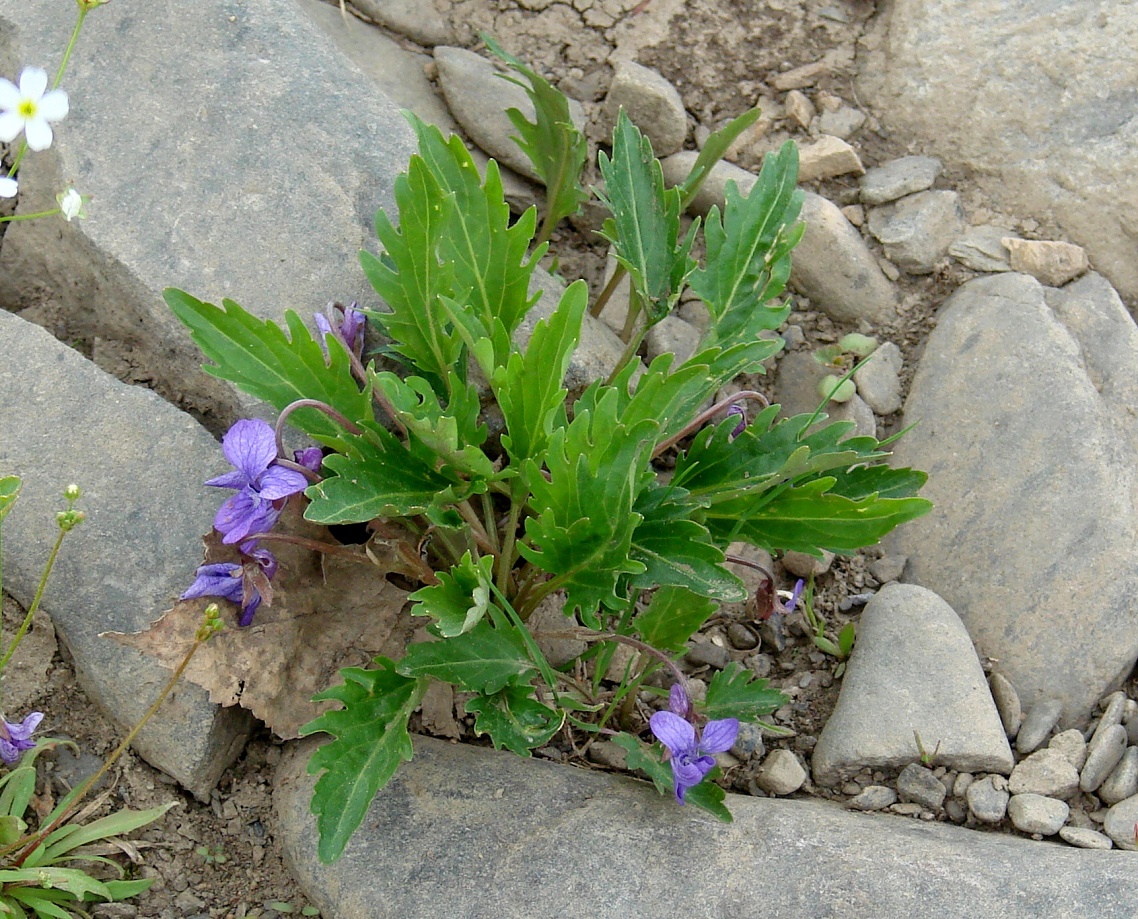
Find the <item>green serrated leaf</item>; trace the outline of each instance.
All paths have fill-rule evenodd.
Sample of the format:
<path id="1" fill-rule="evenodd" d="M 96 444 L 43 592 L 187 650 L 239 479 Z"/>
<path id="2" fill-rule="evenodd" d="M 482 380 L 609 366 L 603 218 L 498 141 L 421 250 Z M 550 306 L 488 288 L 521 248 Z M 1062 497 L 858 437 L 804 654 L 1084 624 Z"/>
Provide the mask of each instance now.
<path id="1" fill-rule="evenodd" d="M 484 185 L 468 150 L 457 135 L 445 142 L 438 128 L 404 112 L 419 139 L 420 156 L 437 184 L 454 201 L 438 239 L 438 256 L 453 269 L 453 288 L 449 308 L 463 312 L 478 325 L 466 325 L 468 332 L 477 327 L 480 337 L 492 340 L 495 366 L 501 366 L 509 359 L 514 331 L 540 295 L 530 293 L 531 275 L 547 247 L 540 245 L 526 258 L 536 226 L 536 210 L 532 208 L 514 222 L 505 201 L 498 166 L 493 160 L 488 163 Z"/>
<path id="2" fill-rule="evenodd" d="M 788 316 L 789 306 L 769 308 L 763 304 L 783 291 L 790 274 L 790 252 L 800 239 L 805 225 L 795 225 L 804 194 L 795 187 L 798 163 L 797 147 L 789 140 L 778 153 L 768 155 L 755 185 L 746 197 L 742 196 L 734 182 L 728 182 L 722 224 L 717 206 L 712 208 L 706 219 L 707 267 L 692 273 L 691 287 L 707 305 L 712 320 L 703 338 L 703 347 L 718 344 L 723 346 L 755 339 L 761 331 L 776 329 Z"/>
<path id="3" fill-rule="evenodd" d="M 718 131 L 714 132 L 706 139 L 688 176 L 679 188 L 682 196 L 681 205 L 685 211 L 693 200 L 714 166 L 727 152 L 732 143 L 761 117 L 761 109 L 755 107 L 734 119 Z"/>
<path id="4" fill-rule="evenodd" d="M 631 587 L 648 588 L 659 585 L 683 587 L 698 595 L 735 603 L 746 598 L 746 592 L 740 579 L 723 567 L 724 553 L 712 543 L 707 528 L 690 517 L 700 508 L 685 501 L 688 492 L 681 488 L 658 487 L 644 490 L 633 509 L 643 518 L 633 534 L 629 557 L 645 565 L 645 571 L 630 578 Z"/>
<path id="5" fill-rule="evenodd" d="M 526 521 L 526 535 L 530 545 L 519 544 L 518 550 L 526 559 L 552 575 L 567 592 L 566 612 L 579 609 L 586 625 L 600 627 L 596 612 L 600 605 L 615 610 L 627 605 L 627 598 L 615 592 L 622 574 L 641 574 L 644 565 L 629 558 L 632 534 L 641 520 L 632 507 L 648 473 L 647 465 L 658 426 L 649 418 L 628 427 L 617 422 L 618 395 L 610 388 L 588 408 L 577 410 L 572 423 L 551 433 L 547 455 L 548 480 L 534 460 L 527 461 L 526 479 L 532 490 L 531 505 L 535 514 Z"/>
<path id="6" fill-rule="evenodd" d="M 534 663 L 527 654 L 525 645 L 515 629 L 497 629 L 483 619 L 465 633 L 435 641 L 415 643 L 408 646 L 406 654 L 396 667 L 400 674 L 414 678 L 428 677 L 451 683 L 463 690 L 483 694 L 492 694 L 511 684 L 515 684 L 534 672 Z"/>
<path id="7" fill-rule="evenodd" d="M 495 373 L 492 385 L 503 414 L 508 433 L 502 436 L 502 443 L 509 453 L 513 464 L 519 467 L 524 460 L 543 456 L 556 415 L 562 411 L 567 391 L 562 384 L 574 349 L 579 339 L 582 319 L 588 303 L 588 287 L 583 281 L 576 281 L 565 290 L 557 308 L 550 318 L 537 323 L 523 355 L 512 353 L 507 366 Z"/>
<path id="8" fill-rule="evenodd" d="M 875 494 L 880 498 L 897 498 L 914 497 L 927 480 L 928 476 L 923 472 L 909 468 L 896 469 L 882 464 L 867 466 L 856 466 L 842 472 L 834 472 L 835 483 L 831 491 L 856 500 Z"/>
<path id="9" fill-rule="evenodd" d="M 0 523 L 5 518 L 17 499 L 22 482 L 19 476 L 13 475 L 0 476 Z"/>
<path id="10" fill-rule="evenodd" d="M 662 587 L 653 594 L 648 606 L 633 619 L 633 625 L 642 640 L 653 647 L 671 653 L 679 653 L 686 650 L 686 643 L 699 629 L 715 611 L 717 607 L 713 601 L 680 587 Z"/>
<path id="11" fill-rule="evenodd" d="M 697 708 L 710 720 L 736 718 L 742 721 L 752 722 L 774 711 L 787 702 L 787 697 L 777 690 L 769 689 L 766 680 L 756 678 L 753 672 L 732 661 L 724 669 L 717 672 L 708 686 L 705 702 Z"/>
<path id="12" fill-rule="evenodd" d="M 371 391 L 362 391 L 351 372 L 349 356 L 344 346 L 334 339 L 326 356 L 296 313 L 290 310 L 285 313 L 288 337 L 275 322 L 260 320 L 229 299 L 222 300 L 223 308 L 199 300 L 182 291 L 168 287 L 163 298 L 180 321 L 190 329 L 191 336 L 213 365 L 203 365 L 206 373 L 231 382 L 250 395 L 268 402 L 278 410 L 299 399 L 315 399 L 325 402 L 354 422 L 372 420 Z M 328 445 L 336 445 L 344 431 L 335 421 L 313 408 L 303 408 L 289 416 L 289 423 Z"/>
<path id="13" fill-rule="evenodd" d="M 587 158 L 587 145 L 585 137 L 572 122 L 567 98 L 549 82 L 519 60 L 506 52 L 487 33 L 479 33 L 489 49 L 525 78 L 525 82 L 509 77 L 503 77 L 525 89 L 534 107 L 536 121 L 530 122 L 518 109 L 511 109 L 506 113 L 520 136 L 512 138 L 530 161 L 546 188 L 546 205 L 542 238 L 548 238 L 548 233 L 560 220 L 577 213 L 588 196 L 579 180 Z"/>
<path id="14" fill-rule="evenodd" d="M 671 767 L 660 760 L 659 747 L 650 746 L 632 735 L 623 732 L 611 738 L 613 742 L 625 750 L 627 754 L 627 764 L 630 769 L 638 769 L 646 773 L 661 794 L 675 797 Z M 685 795 L 685 802 L 706 811 L 724 823 L 733 823 L 733 818 L 724 803 L 725 791 L 714 782 L 723 772 L 715 766 L 699 784 L 688 789 Z"/>
<path id="15" fill-rule="evenodd" d="M 344 453 L 325 456 L 324 469 L 328 477 L 308 488 L 305 493 L 311 502 L 305 511 L 305 518 L 321 524 L 365 522 L 377 517 L 413 516 L 458 500 L 487 487 L 485 481 L 463 482 L 433 469 L 426 460 L 413 454 L 397 439 L 378 424 L 364 424 L 365 434 L 358 436 L 346 436 L 343 440 Z"/>
<path id="16" fill-rule="evenodd" d="M 536 700 L 531 686 L 508 686 L 493 695 L 478 696 L 464 703 L 466 710 L 477 714 L 474 731 L 479 735 L 486 734 L 491 738 L 495 749 L 507 748 L 520 755 L 529 756 L 531 750 L 544 744 L 559 730 L 565 716 Z"/>
<path id="17" fill-rule="evenodd" d="M 614 258 L 628 271 L 634 288 L 652 324 L 671 311 L 696 263 L 688 257 L 698 224 L 697 220 L 683 241 L 679 241 L 681 195 L 678 189 L 664 189 L 662 166 L 653 154 L 650 141 L 635 127 L 622 110 L 618 116 L 611 160 L 603 151 L 598 154 L 599 166 L 605 182 L 605 192 L 598 195 L 614 216 L 605 220 L 601 234 L 612 243 Z"/>
<path id="18" fill-rule="evenodd" d="M 438 633 L 447 639 L 470 631 L 483 619 L 489 608 L 494 559 L 490 555 L 474 561 L 468 550 L 457 565 L 453 566 L 449 572 L 438 572 L 438 585 L 425 587 L 409 595 L 408 599 L 416 603 L 411 612 L 415 615 L 428 615 L 436 618 Z"/>
<path id="19" fill-rule="evenodd" d="M 314 752 L 307 766 L 309 774 L 323 772 L 316 784 L 311 807 L 317 818 L 319 835 L 318 856 L 325 865 L 339 858 L 351 835 L 359 827 L 375 795 L 390 779 L 401 762 L 411 759 L 413 750 L 407 727 L 407 720 L 419 705 L 428 685 L 428 680 L 409 679 L 396 673 L 392 661 L 379 656 L 375 669 L 346 668 L 340 671 L 345 682 L 316 694 L 313 701 L 334 700 L 342 703 L 343 709 L 327 711 L 299 729 L 301 737 L 322 731 L 335 737 Z"/>

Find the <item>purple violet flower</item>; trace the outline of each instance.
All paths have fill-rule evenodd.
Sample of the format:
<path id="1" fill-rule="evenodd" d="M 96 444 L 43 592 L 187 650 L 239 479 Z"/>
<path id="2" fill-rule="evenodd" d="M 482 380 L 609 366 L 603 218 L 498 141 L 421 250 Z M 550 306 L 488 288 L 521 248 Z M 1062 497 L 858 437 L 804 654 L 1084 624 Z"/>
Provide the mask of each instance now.
<path id="1" fill-rule="evenodd" d="M 346 308 L 337 303 L 329 303 L 324 313 L 314 313 L 314 320 L 319 332 L 318 341 L 327 356 L 326 335 L 332 334 L 344 344 L 346 348 L 358 358 L 362 355 L 366 318 L 364 314 L 357 309 L 358 303 L 354 301 Z"/>
<path id="2" fill-rule="evenodd" d="M 9 722 L 5 719 L 0 718 L 0 758 L 9 765 L 13 765 L 20 759 L 23 752 L 34 748 L 36 743 L 31 737 L 45 715 L 41 712 L 30 712 L 22 722 L 16 723 Z"/>
<path id="3" fill-rule="evenodd" d="M 233 425 L 222 439 L 223 454 L 236 470 L 208 480 L 205 484 L 209 486 L 237 489 L 237 493 L 224 502 L 215 516 L 214 527 L 222 533 L 225 544 L 238 543 L 272 528 L 278 519 L 282 500 L 305 489 L 309 483 L 302 473 L 276 465 L 276 442 L 273 428 L 261 419 L 243 419 Z"/>
<path id="4" fill-rule="evenodd" d="M 800 578 L 796 583 L 789 599 L 785 604 L 781 604 L 781 612 L 787 615 L 793 612 L 797 607 L 804 589 L 805 581 Z"/>
<path id="5" fill-rule="evenodd" d="M 294 461 L 298 464 L 303 466 L 314 472 L 319 472 L 321 468 L 323 460 L 323 452 L 321 448 L 316 446 L 312 446 L 301 450 L 294 450 Z"/>
<path id="6" fill-rule="evenodd" d="M 238 622 L 241 627 L 250 625 L 263 599 L 262 591 L 268 592 L 271 604 L 271 588 L 267 583 L 277 572 L 278 562 L 269 550 L 257 547 L 252 541 L 240 546 L 245 558 L 244 564 L 232 563 L 222 563 L 203 565 L 197 569 L 195 580 L 180 599 L 184 600 L 207 596 L 219 597 L 240 605 L 241 611 Z"/>
<path id="7" fill-rule="evenodd" d="M 734 403 L 727 408 L 727 416 L 740 416 L 740 420 L 729 437 L 733 440 L 745 431 L 747 427 L 747 420 L 746 413 L 743 407 Z"/>
<path id="8" fill-rule="evenodd" d="M 734 744 L 739 728 L 739 721 L 733 718 L 708 721 L 700 733 L 693 724 L 695 714 L 688 697 L 682 686 L 674 683 L 669 698 L 670 711 L 656 712 L 649 721 L 652 732 L 666 747 L 665 759 L 671 763 L 676 799 L 683 806 L 686 791 L 700 783 L 716 765 L 712 754 L 727 751 Z"/>

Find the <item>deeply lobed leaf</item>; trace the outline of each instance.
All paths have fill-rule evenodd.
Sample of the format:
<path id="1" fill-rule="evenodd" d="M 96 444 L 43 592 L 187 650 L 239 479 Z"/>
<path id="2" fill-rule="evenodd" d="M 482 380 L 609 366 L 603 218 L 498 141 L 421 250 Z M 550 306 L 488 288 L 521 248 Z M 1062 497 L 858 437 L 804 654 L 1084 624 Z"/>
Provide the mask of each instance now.
<path id="1" fill-rule="evenodd" d="M 708 687 L 704 703 L 700 707 L 701 713 L 709 719 L 735 718 L 752 722 L 774 711 L 788 701 L 782 692 L 769 688 L 766 680 L 756 678 L 753 672 L 732 661 L 724 669 L 717 672 Z"/>
<path id="2" fill-rule="evenodd" d="M 428 677 L 453 684 L 465 691 L 483 694 L 493 694 L 533 673 L 534 665 L 527 652 L 525 644 L 517 630 L 494 628 L 487 620 L 481 620 L 466 632 L 440 640 L 416 643 L 408 646 L 407 653 L 397 666 L 398 673 L 415 678 Z"/>
<path id="3" fill-rule="evenodd" d="M 466 711 L 476 713 L 475 733 L 488 735 L 496 750 L 505 747 L 522 756 L 529 756 L 531 750 L 547 743 L 560 728 L 565 715 L 536 700 L 531 686 L 508 686 L 496 693 L 479 696 L 465 703 Z"/>

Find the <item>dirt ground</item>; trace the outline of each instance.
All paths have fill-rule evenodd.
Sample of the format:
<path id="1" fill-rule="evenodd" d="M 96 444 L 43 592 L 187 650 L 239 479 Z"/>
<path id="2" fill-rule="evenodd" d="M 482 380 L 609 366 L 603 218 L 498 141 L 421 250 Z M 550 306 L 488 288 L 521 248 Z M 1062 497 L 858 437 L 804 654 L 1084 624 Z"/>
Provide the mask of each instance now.
<path id="1" fill-rule="evenodd" d="M 438 0 L 458 30 L 459 43 L 480 50 L 479 31 L 486 31 L 586 104 L 601 99 L 611 76 L 610 58 L 617 51 L 659 71 L 679 88 L 688 111 L 700 128 L 711 130 L 758 102 L 771 116 L 766 136 L 736 158 L 741 167 L 757 167 L 762 152 L 789 138 L 808 143 L 811 135 L 783 112 L 783 97 L 770 83 L 776 73 L 820 61 L 827 63 L 820 76 L 803 90 L 819 109 L 839 103 L 859 107 L 853 81 L 856 43 L 876 9 L 868 0 L 574 0 L 572 4 L 538 0 Z M 252 741 L 239 761 L 225 774 L 209 805 L 201 804 L 135 756 L 127 754 L 116 769 L 106 806 L 150 807 L 173 800 L 180 804 L 157 825 L 140 834 L 142 864 L 129 866 L 136 875 L 156 878 L 154 888 L 134 902 L 138 911 L 95 911 L 95 915 L 157 917 L 238 917 L 300 915 L 307 903 L 284 867 L 274 833 L 270 799 L 272 770 L 281 748 L 266 731 Z M 26 705 L 46 712 L 45 734 L 75 739 L 83 753 L 79 760 L 62 752 L 43 762 L 43 794 L 59 796 L 98 765 L 97 759 L 115 747 L 116 733 L 79 690 L 66 650 L 47 640 L 45 625 L 38 639 L 39 669 L 31 666 Z M 795 733 L 783 743 L 806 758 L 838 695 L 837 662 L 813 648 L 798 623 L 790 622 L 785 650 L 761 649 L 769 655 L 772 684 L 789 689 L 794 698 L 777 719 Z M 928 277 L 898 279 L 905 307 L 897 327 L 874 332 L 901 345 L 910 369 L 935 318 L 935 307 L 969 273 L 953 267 Z M 817 607 L 839 629 L 859 608 L 838 610 L 842 600 L 876 586 L 866 569 L 873 554 L 839 560 L 819 581 Z M 563 274 L 573 270 L 597 285 L 604 261 L 601 242 L 569 227 L 557 236 Z M 888 136 L 872 117 L 852 139 L 867 167 L 910 152 L 902 139 Z M 829 342 L 848 330 L 807 309 L 792 317 L 813 344 Z M 101 366 L 132 382 L 152 380 L 155 374 L 121 360 L 112 343 L 101 342 Z M 856 202 L 856 176 L 808 186 L 842 205 Z M 25 313 L 68 341 L 67 329 L 53 328 L 50 303 Z M 727 610 L 711 629 L 721 632 L 744 611 Z M 737 791 L 748 791 L 748 776 L 741 772 L 730 780 Z M 961 177 L 948 176 L 969 201 Z"/>

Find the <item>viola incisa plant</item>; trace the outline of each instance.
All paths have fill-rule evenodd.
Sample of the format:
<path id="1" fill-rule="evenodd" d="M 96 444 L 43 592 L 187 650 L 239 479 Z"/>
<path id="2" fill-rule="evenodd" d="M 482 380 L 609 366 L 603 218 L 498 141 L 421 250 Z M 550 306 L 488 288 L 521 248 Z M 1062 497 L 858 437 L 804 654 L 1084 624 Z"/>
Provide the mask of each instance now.
<path id="1" fill-rule="evenodd" d="M 305 501 L 304 518 L 325 525 L 363 524 L 430 568 L 411 597 L 413 614 L 429 620 L 431 639 L 412 643 L 399 661 L 379 656 L 370 668 L 351 668 L 316 698 L 339 704 L 302 729 L 332 736 L 311 758 L 322 860 L 338 858 L 376 793 L 413 752 L 407 724 L 434 680 L 465 693 L 475 732 L 525 756 L 563 730 L 611 738 L 668 794 L 729 820 L 712 755 L 731 746 L 740 721 L 756 721 L 783 703 L 784 697 L 735 663 L 714 675 L 702 700 L 693 700 L 674 661 L 721 602 L 744 600 L 748 593 L 725 563 L 728 544 L 741 541 L 772 550 L 853 552 L 930 509 L 917 494 L 925 474 L 886 466 L 887 451 L 874 437 L 852 436 L 852 422 L 816 425 L 817 414 L 783 418 L 757 392 L 716 400 L 718 391 L 741 374 L 757 373 L 782 344 L 761 336 L 784 323 L 791 306 L 781 301 L 800 234 L 796 147 L 790 142 L 768 157 L 749 195 L 728 184 L 725 205 L 684 230 L 681 217 L 713 164 L 759 113 L 752 110 L 710 138 L 685 182 L 668 189 L 649 142 L 622 112 L 599 166 L 605 188 L 596 195 L 611 212 L 602 229 L 632 287 L 624 354 L 610 372 L 571 399 L 563 382 L 591 305 L 585 281 L 572 282 L 526 336 L 520 330 L 537 302 L 533 273 L 546 253 L 552 222 L 575 213 L 587 195 L 579 182 L 585 146 L 559 93 L 537 74 L 490 43 L 531 93 L 537 121 L 511 112 L 521 146 L 547 184 L 544 230 L 536 241 L 537 208 L 512 219 L 494 160 L 481 177 L 464 143 L 407 114 L 420 146 L 394 188 L 398 214 L 375 217 L 382 253 L 361 252 L 362 267 L 387 311 L 339 308 L 318 320 L 318 338 L 289 310 L 285 330 L 226 299 L 219 307 L 172 288 L 165 299 L 211 362 L 204 369 L 280 410 L 275 432 L 262 422 L 238 421 L 222 445 L 236 471 L 209 483 L 239 490 L 218 513 L 217 528 L 244 556 L 224 572 L 200 569 L 194 591 L 239 601 L 246 622 L 272 574 L 254 554 L 285 500 Z M 668 315 L 687 288 L 705 303 L 710 319 L 699 348 L 686 362 L 664 354 L 644 368 L 636 354 L 647 330 Z M 559 668 L 548 663 L 527 623 L 547 601 L 561 606 L 566 627 L 551 634 L 583 642 L 588 650 Z M 281 445 L 284 420 L 320 445 L 318 452 L 288 456 Z M 383 335 L 379 350 L 361 358 L 360 314 Z M 785 609 L 768 574 L 757 613 Z M 639 699 L 645 690 L 671 703 L 652 716 Z M 611 282 L 590 308 L 597 314 L 616 286 Z M 616 666 L 621 677 L 613 689 L 603 679 Z"/>

